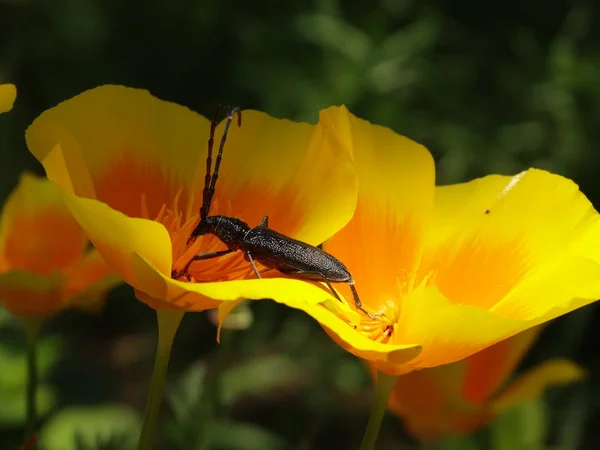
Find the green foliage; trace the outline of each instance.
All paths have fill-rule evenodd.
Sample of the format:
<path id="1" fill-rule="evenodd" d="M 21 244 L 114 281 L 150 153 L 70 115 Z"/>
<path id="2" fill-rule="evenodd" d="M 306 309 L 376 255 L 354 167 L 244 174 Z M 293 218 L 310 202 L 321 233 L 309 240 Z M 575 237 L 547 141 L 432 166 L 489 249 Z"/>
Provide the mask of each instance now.
<path id="1" fill-rule="evenodd" d="M 491 449 L 496 450 L 541 450 L 545 448 L 545 438 L 547 434 L 547 425 L 546 410 L 542 401 L 534 401 L 516 408 L 499 417 L 490 428 L 491 440 Z"/>
<path id="2" fill-rule="evenodd" d="M 50 419 L 40 433 L 39 442 L 41 447 L 46 450 L 130 450 L 135 448 L 141 427 L 141 421 L 139 413 L 122 405 L 114 405 L 107 404 L 87 407 L 74 407 L 65 409 L 59 412 Z"/>
<path id="3" fill-rule="evenodd" d="M 168 398 L 173 417 L 167 428 L 168 436 L 178 448 L 188 448 L 197 449 L 210 448 L 226 450 L 241 450 L 253 448 L 270 449 L 286 449 L 283 440 L 267 430 L 251 424 L 217 419 L 217 405 L 226 407 L 247 396 L 259 396 L 267 390 L 290 384 L 289 377 L 294 375 L 291 362 L 282 357 L 268 357 L 259 359 L 252 359 L 240 365 L 210 377 L 205 364 L 197 363 L 190 367 L 181 377 L 176 386 L 171 387 Z"/>
<path id="4" fill-rule="evenodd" d="M 292 447 L 286 444 L 282 439 L 275 436 L 270 432 L 262 428 L 252 425 L 240 423 L 234 423 L 223 421 L 216 424 L 210 435 L 215 436 L 211 442 L 211 448 L 215 450 L 252 450 L 260 448 L 266 450 L 282 450 L 291 449 Z"/>
<path id="5" fill-rule="evenodd" d="M 0 427 L 17 427 L 22 425 L 26 416 L 25 406 L 26 378 L 26 355 L 23 347 L 16 347 L 0 342 L 0 397 L 1 401 L 0 414 Z M 44 416 L 56 405 L 57 395 L 55 388 L 45 380 L 58 361 L 62 354 L 62 341 L 57 335 L 40 340 L 38 345 L 39 359 L 39 373 L 40 383 L 36 399 L 39 414 Z M 11 322 L 5 315 L 6 324 Z"/>

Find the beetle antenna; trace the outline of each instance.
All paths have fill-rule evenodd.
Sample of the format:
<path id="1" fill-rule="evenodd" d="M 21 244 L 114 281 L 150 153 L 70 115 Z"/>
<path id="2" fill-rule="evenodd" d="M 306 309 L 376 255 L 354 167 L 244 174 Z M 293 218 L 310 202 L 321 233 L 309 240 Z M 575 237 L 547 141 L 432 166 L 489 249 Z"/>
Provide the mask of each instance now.
<path id="1" fill-rule="evenodd" d="M 242 120 L 241 110 L 239 107 L 235 107 L 229 110 L 223 134 L 220 142 L 219 151 L 216 158 L 214 170 L 207 190 L 206 191 L 206 195 L 205 202 L 203 201 L 204 215 L 203 217 L 201 211 L 201 220 L 207 217 L 215 190 L 216 184 L 219 174 L 219 170 L 222 158 L 223 151 L 231 123 L 235 115 L 238 114 L 238 126 L 241 126 Z M 204 208 L 204 203 L 206 204 L 206 208 Z M 211 125 L 211 132 L 212 130 L 212 123 Z M 208 167 L 208 160 L 207 165 Z"/>
<path id="2" fill-rule="evenodd" d="M 215 109 L 210 127 L 210 133 L 208 143 L 208 152 L 206 162 L 206 170 L 204 187 L 203 192 L 203 202 L 200 211 L 201 220 L 204 220 L 208 215 L 210 207 L 211 199 L 209 188 L 210 186 L 212 166 L 212 154 L 214 143 L 214 137 L 221 110 L 221 104 L 218 104 Z"/>

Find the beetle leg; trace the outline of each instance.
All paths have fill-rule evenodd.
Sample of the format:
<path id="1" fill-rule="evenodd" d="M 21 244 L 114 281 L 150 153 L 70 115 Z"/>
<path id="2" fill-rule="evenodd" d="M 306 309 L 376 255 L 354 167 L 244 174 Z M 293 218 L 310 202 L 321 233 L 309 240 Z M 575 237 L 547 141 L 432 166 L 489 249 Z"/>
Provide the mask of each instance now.
<path id="1" fill-rule="evenodd" d="M 192 263 L 196 261 L 209 259 L 214 258 L 225 255 L 234 251 L 230 249 L 225 250 L 198 254 L 192 257 L 188 263 L 184 266 L 183 270 L 178 273 L 173 270 L 172 277 L 177 278 L 183 275 L 187 275 L 189 268 Z"/>
<path id="2" fill-rule="evenodd" d="M 323 282 L 327 285 L 332 294 L 338 301 L 342 302 L 342 301 L 337 292 L 333 287 L 329 281 L 325 278 L 323 278 Z"/>
<path id="3" fill-rule="evenodd" d="M 372 319 L 376 319 L 381 316 L 381 314 L 377 314 L 373 315 L 368 312 L 362 307 L 362 303 L 360 299 L 357 291 L 354 285 L 354 280 L 350 280 L 348 283 L 352 292 L 356 308 L 365 314 L 370 318 Z"/>
<path id="4" fill-rule="evenodd" d="M 258 227 L 263 228 L 268 228 L 268 216 L 264 215 L 262 219 L 258 226 Z"/>
<path id="5" fill-rule="evenodd" d="M 246 256 L 252 267 L 258 279 L 262 278 L 256 266 L 253 258 L 252 257 L 250 252 L 249 251 L 245 251 Z"/>
<path id="6" fill-rule="evenodd" d="M 234 251 L 230 249 L 226 249 L 228 250 L 217 251 L 204 253 L 195 255 L 190 261 L 192 262 L 200 260 L 210 259 L 216 257 L 222 256 L 232 252 Z"/>

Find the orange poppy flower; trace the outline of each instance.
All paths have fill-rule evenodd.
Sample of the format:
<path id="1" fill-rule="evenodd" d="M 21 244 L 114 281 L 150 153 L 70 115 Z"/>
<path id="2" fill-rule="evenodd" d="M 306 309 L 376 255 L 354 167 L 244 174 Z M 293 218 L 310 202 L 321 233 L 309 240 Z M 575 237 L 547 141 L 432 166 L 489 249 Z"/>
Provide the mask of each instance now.
<path id="1" fill-rule="evenodd" d="M 322 110 L 320 123 L 338 136 L 354 158 L 358 183 L 358 198 L 355 214 L 348 224 L 325 244 L 325 249 L 345 263 L 354 277 L 364 308 L 374 319 L 356 310 L 352 302 L 292 304 L 316 318 L 340 345 L 388 375 L 400 375 L 414 370 L 446 364 L 460 360 L 513 335 L 597 300 L 600 296 L 600 227 L 599 214 L 571 180 L 541 170 L 531 169 L 514 176 L 493 175 L 462 184 L 434 187 L 434 160 L 424 147 L 383 127 L 373 125 L 350 114 L 344 107 Z M 342 285 L 347 300 L 352 298 L 348 290 Z"/>
<path id="2" fill-rule="evenodd" d="M 535 327 L 511 337 L 465 359 L 451 364 L 415 371 L 399 378 L 389 400 L 389 409 L 402 420 L 410 433 L 423 442 L 433 442 L 455 434 L 469 433 L 486 424 L 498 415 L 513 407 L 530 401 L 541 395 L 547 387 L 576 381 L 584 376 L 583 370 L 572 362 L 562 359 L 549 360 L 531 369 L 508 382 L 509 377 L 538 336 L 540 327 Z"/>
<path id="3" fill-rule="evenodd" d="M 10 111 L 12 108 L 16 98 L 16 94 L 17 94 L 15 85 L 11 84 L 0 84 L 0 113 L 4 113 Z"/>
<path id="4" fill-rule="evenodd" d="M 51 316 L 63 308 L 74 306 L 95 310 L 101 305 L 106 292 L 122 281 L 109 270 L 97 251 L 88 251 L 88 242 L 83 232 L 71 215 L 49 180 L 25 173 L 21 176 L 19 184 L 7 199 L 0 217 L 0 302 L 8 309 L 21 317 L 40 318 Z"/>
<path id="5" fill-rule="evenodd" d="M 240 251 L 213 259 L 193 262 L 189 270 L 193 282 L 172 278 L 172 272 L 181 270 L 195 254 L 223 250 L 225 245 L 214 236 L 204 235 L 188 246 L 190 233 L 198 223 L 205 175 L 210 122 L 187 108 L 155 98 L 143 90 L 107 85 L 87 91 L 41 114 L 26 131 L 28 148 L 43 165 L 49 178 L 60 187 L 68 207 L 100 253 L 122 278 L 135 288 L 137 297 L 154 308 L 200 311 L 216 307 L 223 301 L 233 302 L 242 298 L 269 298 L 290 303 L 305 301 L 316 303 L 334 298 L 321 287 L 296 280 L 278 278 L 258 280 Z M 252 226 L 257 226 L 264 215 L 269 215 L 269 227 L 287 235 L 315 245 L 327 239 L 351 218 L 356 202 L 356 183 L 351 155 L 325 127 L 276 119 L 257 111 L 243 111 L 243 126 L 230 129 L 210 214 L 238 217 Z M 217 128 L 215 141 L 218 145 L 224 127 L 222 122 Z"/>

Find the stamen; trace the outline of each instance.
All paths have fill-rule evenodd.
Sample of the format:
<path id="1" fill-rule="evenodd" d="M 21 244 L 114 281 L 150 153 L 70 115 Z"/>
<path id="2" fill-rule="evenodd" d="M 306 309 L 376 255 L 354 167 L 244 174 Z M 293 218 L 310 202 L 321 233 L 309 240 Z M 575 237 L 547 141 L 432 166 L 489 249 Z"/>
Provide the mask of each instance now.
<path id="1" fill-rule="evenodd" d="M 146 219 L 150 219 L 148 207 L 147 202 L 147 198 L 145 193 L 142 193 L 141 200 L 141 217 Z"/>
<path id="2" fill-rule="evenodd" d="M 387 343 L 393 340 L 393 335 L 397 318 L 395 303 L 389 303 L 383 306 L 382 310 L 376 314 L 374 314 L 375 318 L 371 318 L 354 308 L 354 304 L 350 301 L 347 305 L 352 309 L 348 310 L 337 302 L 322 303 L 322 306 L 330 310 L 344 321 L 366 337 L 374 341 L 382 343 Z"/>
<path id="3" fill-rule="evenodd" d="M 166 229 L 170 236 L 172 248 L 173 273 L 176 277 L 195 255 L 215 251 L 226 249 L 225 245 L 216 237 L 212 235 L 201 236 L 193 242 L 188 243 L 187 241 L 193 229 L 197 226 L 199 219 L 198 214 L 189 216 L 184 214 L 177 208 L 183 191 L 179 189 L 171 202 L 172 209 L 163 204 L 155 218 L 150 218 L 146 195 L 142 194 L 140 201 L 140 209 L 143 217 L 150 219 L 162 224 Z M 251 266 L 245 261 L 241 252 L 235 252 L 213 259 L 196 261 L 191 264 L 187 274 L 179 277 L 181 281 L 198 282 L 212 282 L 248 278 L 252 270 Z"/>
<path id="4" fill-rule="evenodd" d="M 164 215 L 166 211 L 166 205 L 163 204 L 156 218 L 155 217 L 155 221 L 162 223 Z"/>

